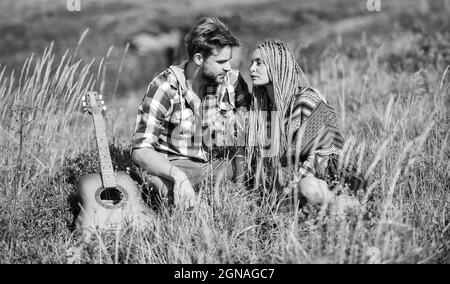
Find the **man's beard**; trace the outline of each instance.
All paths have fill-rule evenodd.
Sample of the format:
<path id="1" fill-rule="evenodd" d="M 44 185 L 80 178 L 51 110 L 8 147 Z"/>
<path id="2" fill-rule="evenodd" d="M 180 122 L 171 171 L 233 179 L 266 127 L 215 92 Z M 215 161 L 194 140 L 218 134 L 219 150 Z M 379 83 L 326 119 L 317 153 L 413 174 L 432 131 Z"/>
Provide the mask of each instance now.
<path id="1" fill-rule="evenodd" d="M 223 83 L 224 78 L 225 76 L 220 77 L 222 76 L 220 75 L 225 75 L 225 73 L 221 73 L 217 75 L 213 75 L 215 74 L 205 72 L 205 69 L 203 69 L 202 72 L 202 76 L 205 81 L 212 84 L 219 84 Z"/>

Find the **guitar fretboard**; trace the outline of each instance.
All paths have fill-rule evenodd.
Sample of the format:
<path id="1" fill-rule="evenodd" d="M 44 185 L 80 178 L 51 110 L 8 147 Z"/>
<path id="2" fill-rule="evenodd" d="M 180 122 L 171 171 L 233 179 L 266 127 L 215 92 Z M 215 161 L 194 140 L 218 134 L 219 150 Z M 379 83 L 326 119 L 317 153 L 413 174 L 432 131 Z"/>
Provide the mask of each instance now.
<path id="1" fill-rule="evenodd" d="M 101 170 L 101 175 L 104 188 L 112 188 L 117 187 L 117 183 L 116 178 L 113 167 L 108 145 L 106 133 L 106 127 L 103 118 L 101 114 L 93 114 L 95 134 L 96 139 L 99 153 L 99 157 Z"/>

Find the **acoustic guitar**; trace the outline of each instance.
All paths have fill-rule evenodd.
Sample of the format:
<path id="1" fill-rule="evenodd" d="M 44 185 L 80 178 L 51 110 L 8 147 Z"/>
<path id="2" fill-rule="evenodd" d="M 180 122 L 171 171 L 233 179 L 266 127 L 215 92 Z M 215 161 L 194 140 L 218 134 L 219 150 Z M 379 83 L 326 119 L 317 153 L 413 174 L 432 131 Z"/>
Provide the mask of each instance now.
<path id="1" fill-rule="evenodd" d="M 116 172 L 114 171 L 108 146 L 106 132 L 106 128 L 103 116 L 103 112 L 106 108 L 102 99 L 101 95 L 95 92 L 91 92 L 83 97 L 83 101 L 84 111 L 88 112 L 92 115 L 98 151 L 98 155 L 100 163 L 100 173 L 86 175 L 81 177 L 78 184 L 78 189 L 81 199 L 81 210 L 78 220 L 78 226 L 82 229 L 85 239 L 89 239 L 94 230 L 120 230 L 124 224 L 130 224 L 140 226 L 144 226 L 153 218 L 151 208 L 142 200 L 142 193 L 139 187 L 130 177 L 127 173 L 122 171 Z"/>

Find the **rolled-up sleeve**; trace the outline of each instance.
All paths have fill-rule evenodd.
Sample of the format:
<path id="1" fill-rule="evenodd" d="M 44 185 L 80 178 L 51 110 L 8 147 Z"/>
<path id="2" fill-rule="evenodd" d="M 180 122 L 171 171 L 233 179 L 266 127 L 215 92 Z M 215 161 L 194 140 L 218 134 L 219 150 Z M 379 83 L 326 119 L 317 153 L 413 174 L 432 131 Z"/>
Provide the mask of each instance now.
<path id="1" fill-rule="evenodd" d="M 167 81 L 158 84 L 157 80 L 149 84 L 149 86 L 141 104 L 139 105 L 135 130 L 132 137 L 132 150 L 142 148 L 154 148 L 158 143 L 159 137 L 165 126 L 166 122 L 166 118 L 171 107 L 170 95 L 168 91 L 171 87 Z"/>

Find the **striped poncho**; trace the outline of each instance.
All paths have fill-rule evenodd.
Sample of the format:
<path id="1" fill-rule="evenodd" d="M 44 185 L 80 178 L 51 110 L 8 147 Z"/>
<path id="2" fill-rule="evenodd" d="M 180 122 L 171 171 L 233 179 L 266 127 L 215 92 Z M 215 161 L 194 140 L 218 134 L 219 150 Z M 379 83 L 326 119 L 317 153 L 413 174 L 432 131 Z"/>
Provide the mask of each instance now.
<path id="1" fill-rule="evenodd" d="M 286 123 L 288 139 L 288 149 L 286 149 L 283 159 L 286 162 L 289 155 L 292 161 L 296 160 L 300 161 L 299 169 L 294 173 L 293 181 L 295 182 L 307 176 L 315 176 L 317 168 L 323 171 L 327 166 L 330 155 L 335 154 L 339 155 L 344 143 L 344 138 L 338 126 L 336 117 L 331 107 L 317 90 L 311 87 L 306 87 L 301 89 L 299 93 L 294 96 L 290 111 L 286 118 Z M 327 121 L 320 121 L 320 132 L 317 127 L 318 121 L 324 117 L 314 117 L 317 109 L 322 103 L 329 109 L 328 113 Z M 307 145 L 299 143 L 305 140 L 305 134 L 312 131 L 314 143 Z M 307 124 L 314 119 L 314 125 Z"/>

